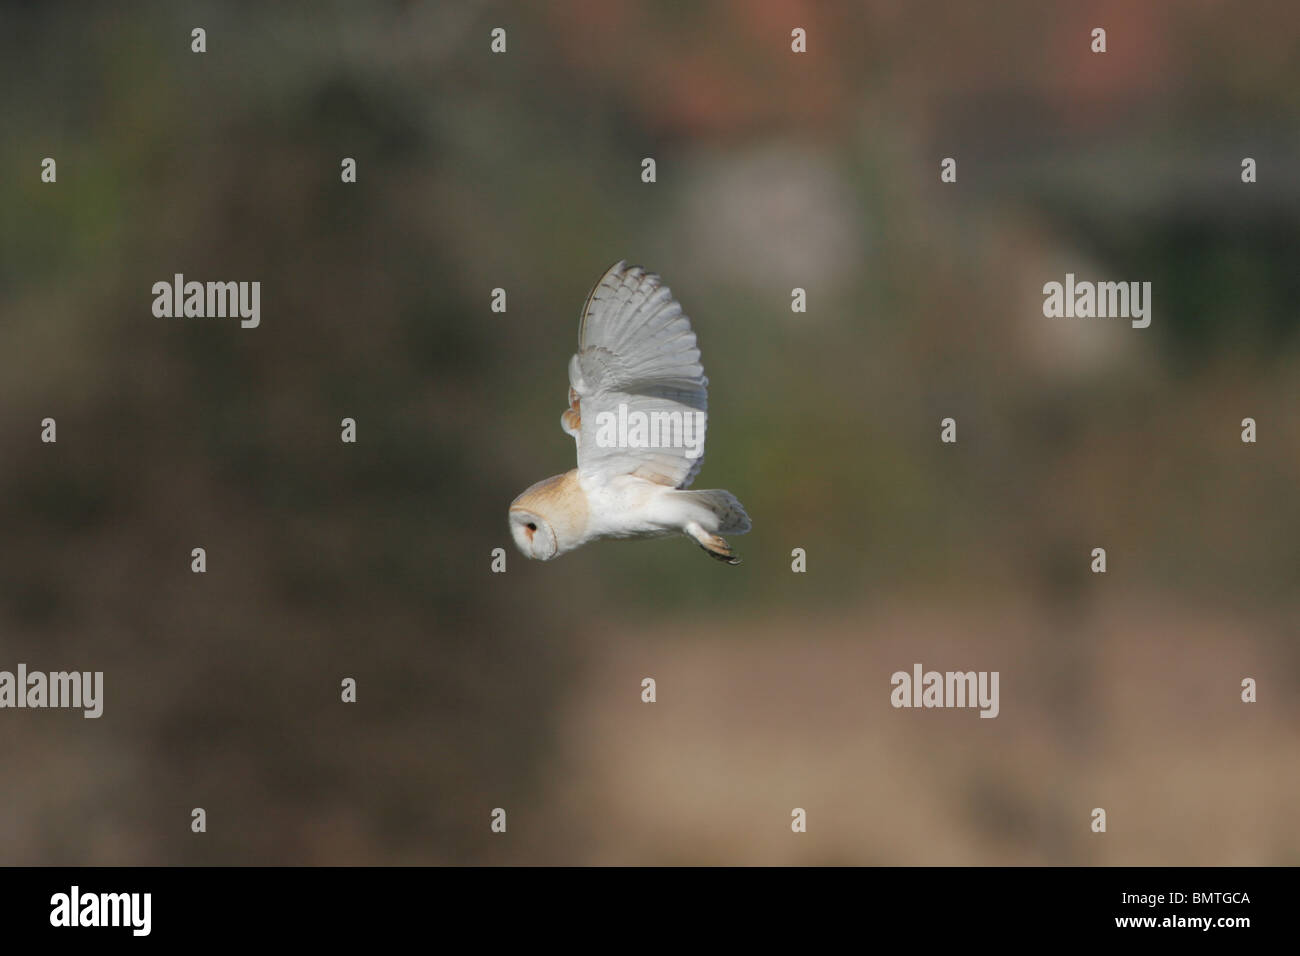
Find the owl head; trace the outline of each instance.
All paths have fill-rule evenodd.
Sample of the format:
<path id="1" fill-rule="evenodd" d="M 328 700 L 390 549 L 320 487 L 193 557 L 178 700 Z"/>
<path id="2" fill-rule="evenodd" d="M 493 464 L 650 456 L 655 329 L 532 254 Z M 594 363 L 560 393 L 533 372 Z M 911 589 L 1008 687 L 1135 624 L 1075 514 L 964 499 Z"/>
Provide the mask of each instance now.
<path id="1" fill-rule="evenodd" d="M 540 560 L 548 560 L 560 554 L 559 544 L 556 533 L 551 524 L 545 517 L 525 507 L 512 505 L 509 514 L 511 532 L 520 551 L 528 557 Z"/>
<path id="2" fill-rule="evenodd" d="M 554 476 L 532 485 L 514 500 L 509 509 L 510 530 L 517 546 L 525 556 L 540 560 L 549 560 L 584 543 L 587 520 L 586 495 L 577 481 L 577 474 L 575 470 L 563 475 Z"/>

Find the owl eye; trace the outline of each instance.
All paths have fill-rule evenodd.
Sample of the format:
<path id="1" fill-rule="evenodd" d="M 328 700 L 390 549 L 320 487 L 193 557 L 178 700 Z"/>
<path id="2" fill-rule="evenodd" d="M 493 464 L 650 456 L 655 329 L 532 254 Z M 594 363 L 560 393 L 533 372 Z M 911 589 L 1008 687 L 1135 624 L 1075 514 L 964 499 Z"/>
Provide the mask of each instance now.
<path id="1" fill-rule="evenodd" d="M 526 525 L 529 531 L 534 532 L 537 530 L 537 525 L 533 522 L 528 522 Z"/>

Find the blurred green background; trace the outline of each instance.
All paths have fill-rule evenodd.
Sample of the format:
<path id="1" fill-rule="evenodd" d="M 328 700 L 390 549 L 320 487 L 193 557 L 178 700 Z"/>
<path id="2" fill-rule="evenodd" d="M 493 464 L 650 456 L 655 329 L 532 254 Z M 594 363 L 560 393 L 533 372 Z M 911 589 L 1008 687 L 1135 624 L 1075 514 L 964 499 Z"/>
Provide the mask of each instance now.
<path id="1" fill-rule="evenodd" d="M 7 4 L 0 20 L 0 668 L 104 670 L 104 717 L 34 710 L 0 712 L 0 863 L 803 863 L 1300 864 L 1300 503 L 1300 268 L 1300 23 L 1293 3 L 670 3 L 558 0 L 552 3 Z M 716 565 L 685 539 L 598 543 L 543 566 L 521 558 L 506 530 L 506 506 L 527 484 L 573 467 L 573 442 L 559 430 L 582 297 L 619 257 L 661 273 L 694 321 L 711 386 L 708 458 L 696 486 L 730 488 L 754 518 L 739 569 Z M 889 674 L 912 666 L 1001 671 L 1001 716 L 891 709 Z M 1153 283 L 1153 325 L 1044 319 L 1041 287 L 1065 276 Z M 262 323 L 153 317 L 151 285 L 180 272 L 190 279 L 262 282 Z M 939 443 L 940 418 L 958 420 L 958 445 Z M 1108 574 L 1089 573 L 1092 548 L 1108 549 Z M 941 158 L 957 158 L 958 183 L 939 183 Z M 190 548 L 207 548 L 208 573 L 190 573 Z M 341 678 L 357 678 L 358 703 L 339 703 Z M 790 833 L 791 808 L 808 810 L 809 833 Z M 1089 52 L 1092 27 L 1108 29 L 1108 53 Z M 1259 703 L 1238 701 L 1245 676 L 1259 680 Z M 357 419 L 358 444 L 339 442 L 342 417 Z M 190 808 L 206 808 L 208 833 L 190 833 Z M 507 29 L 507 54 L 488 52 L 493 27 Z M 341 158 L 357 159 L 358 183 L 340 183 Z M 1088 832 L 1096 806 L 1109 812 L 1108 834 Z M 508 833 L 489 832 L 492 808 L 508 810 Z M 1258 184 L 1239 181 L 1244 156 L 1258 160 Z M 1258 420 L 1259 444 L 1239 441 L 1245 416 Z M 44 417 L 58 420 L 58 444 L 39 442 Z M 808 313 L 790 312 L 791 288 L 807 289 Z M 658 703 L 640 703 L 644 676 L 658 680 Z M 58 160 L 57 184 L 39 181 L 44 156 Z M 807 29 L 808 53 L 789 51 L 793 27 Z M 508 550 L 508 573 L 490 573 L 494 547 Z M 191 28 L 207 30 L 207 53 L 190 52 Z M 492 288 L 507 289 L 508 313 L 490 311 Z M 807 550 L 807 574 L 790 572 L 794 547 Z M 640 182 L 645 156 L 657 159 L 658 182 Z"/>

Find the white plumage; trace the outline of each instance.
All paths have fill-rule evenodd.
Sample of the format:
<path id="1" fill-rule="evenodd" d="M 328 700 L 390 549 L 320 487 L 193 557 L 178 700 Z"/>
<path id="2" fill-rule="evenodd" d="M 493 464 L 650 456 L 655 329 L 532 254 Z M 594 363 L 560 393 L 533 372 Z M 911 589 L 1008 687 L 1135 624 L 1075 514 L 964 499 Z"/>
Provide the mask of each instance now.
<path id="1" fill-rule="evenodd" d="M 597 538 L 653 536 L 680 533 L 692 537 L 711 555 L 732 564 L 740 563 L 720 534 L 749 532 L 751 524 L 742 506 L 729 492 L 720 490 L 685 491 L 701 467 L 707 414 L 707 384 L 691 323 L 658 276 L 620 261 L 606 271 L 588 296 L 580 318 L 579 349 L 569 362 L 570 406 L 561 417 L 562 429 L 576 439 L 577 469 L 532 485 L 510 507 L 511 530 L 518 546 L 527 556 L 547 560 Z M 621 428 L 617 423 L 652 422 L 649 433 Z"/>

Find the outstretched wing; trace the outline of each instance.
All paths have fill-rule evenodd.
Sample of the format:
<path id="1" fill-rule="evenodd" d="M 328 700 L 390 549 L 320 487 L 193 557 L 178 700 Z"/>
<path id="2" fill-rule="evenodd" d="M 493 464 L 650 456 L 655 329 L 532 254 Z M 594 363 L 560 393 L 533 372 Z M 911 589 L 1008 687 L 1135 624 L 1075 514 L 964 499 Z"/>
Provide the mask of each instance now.
<path id="1" fill-rule="evenodd" d="M 579 350 L 569 362 L 570 406 L 562 418 L 562 427 L 577 440 L 577 462 L 580 475 L 606 479 L 630 473 L 670 487 L 687 488 L 702 465 L 707 408 L 707 384 L 691 324 L 659 277 L 620 261 L 607 271 L 588 296 L 580 321 Z"/>

